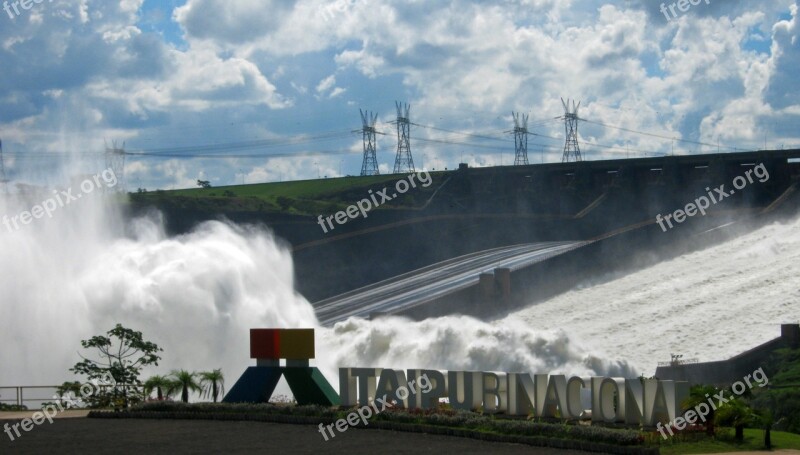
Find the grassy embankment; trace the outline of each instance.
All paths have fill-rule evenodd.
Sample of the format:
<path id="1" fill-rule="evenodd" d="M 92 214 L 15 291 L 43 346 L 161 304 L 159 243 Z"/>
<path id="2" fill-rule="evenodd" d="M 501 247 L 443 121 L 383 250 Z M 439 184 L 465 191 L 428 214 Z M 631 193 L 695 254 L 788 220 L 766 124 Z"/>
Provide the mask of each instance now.
<path id="1" fill-rule="evenodd" d="M 386 187 L 390 196 L 394 192 L 393 185 L 399 180 L 408 178 L 404 175 L 381 175 L 379 176 L 349 177 L 215 187 L 186 189 L 166 191 L 158 190 L 131 194 L 132 201 L 139 204 L 170 205 L 199 210 L 208 210 L 276 212 L 300 215 L 335 212 L 343 209 L 359 200 L 369 197 L 369 190 L 376 192 Z M 406 208 L 420 205 L 433 191 L 442 173 L 431 173 L 435 183 L 425 189 L 417 182 L 417 187 L 381 206 L 381 208 Z"/>
<path id="2" fill-rule="evenodd" d="M 733 439 L 733 429 L 722 428 L 718 430 L 722 433 L 715 439 L 709 438 L 694 442 L 684 441 L 664 444 L 660 446 L 660 454 L 665 455 L 673 455 L 715 453 L 746 451 L 762 451 L 769 453 L 764 448 L 764 431 L 756 429 L 745 429 L 745 438 L 743 443 L 736 443 Z M 772 450 L 779 450 L 788 449 L 795 450 L 800 450 L 800 435 L 792 433 L 777 431 L 771 431 Z"/>

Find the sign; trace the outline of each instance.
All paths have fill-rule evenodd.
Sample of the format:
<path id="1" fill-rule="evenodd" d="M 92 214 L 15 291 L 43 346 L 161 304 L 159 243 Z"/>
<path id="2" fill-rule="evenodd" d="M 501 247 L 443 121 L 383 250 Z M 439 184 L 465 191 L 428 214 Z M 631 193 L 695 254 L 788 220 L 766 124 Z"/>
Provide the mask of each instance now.
<path id="1" fill-rule="evenodd" d="M 689 396 L 689 382 L 638 378 L 632 379 L 601 377 L 568 377 L 561 375 L 466 371 L 445 371 L 418 369 L 400 370 L 376 368 L 339 368 L 340 402 L 342 406 L 366 406 L 377 396 L 387 395 L 400 407 L 407 409 L 428 409 L 437 406 L 440 398 L 447 398 L 454 409 L 474 410 L 481 408 L 487 412 L 502 412 L 509 415 L 531 415 L 538 417 L 590 420 L 594 422 L 619 423 L 652 426 L 659 422 L 670 422 L 680 415 L 682 402 Z M 427 376 L 433 388 L 424 394 L 412 389 L 402 399 L 397 393 L 398 389 L 414 381 L 418 382 L 422 376 Z M 587 409 L 583 402 L 591 403 Z"/>

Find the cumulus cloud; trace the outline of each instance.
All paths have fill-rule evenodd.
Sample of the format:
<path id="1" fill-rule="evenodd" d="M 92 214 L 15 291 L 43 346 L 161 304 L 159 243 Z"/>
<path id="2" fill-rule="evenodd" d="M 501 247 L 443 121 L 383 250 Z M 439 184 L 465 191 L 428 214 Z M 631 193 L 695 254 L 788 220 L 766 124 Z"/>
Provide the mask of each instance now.
<path id="1" fill-rule="evenodd" d="M 791 8 L 791 19 L 777 22 L 773 29 L 773 43 L 772 47 L 773 57 L 770 63 L 772 71 L 766 96 L 772 107 L 783 108 L 800 105 L 800 95 L 797 91 L 789 89 L 796 80 L 796 76 L 800 71 L 800 49 L 797 44 L 800 40 L 800 27 L 798 27 L 798 7 L 795 3 Z"/>
<path id="2" fill-rule="evenodd" d="M 553 119 L 563 113 L 560 97 L 583 100 L 581 116 L 596 123 L 580 124 L 581 145 L 589 159 L 610 158 L 631 150 L 636 154 L 671 153 L 672 141 L 606 127 L 598 123 L 677 139 L 677 153 L 710 152 L 717 147 L 683 144 L 682 139 L 742 148 L 760 148 L 765 131 L 776 144 L 798 144 L 796 125 L 800 101 L 792 87 L 797 64 L 797 0 L 781 0 L 757 5 L 739 0 L 703 2 L 674 20 L 665 20 L 659 2 L 587 0 L 520 0 L 428 2 L 389 0 L 240 0 L 187 0 L 170 12 L 171 22 L 154 31 L 141 24 L 150 13 L 142 0 L 113 3 L 85 0 L 44 3 L 0 29 L 0 58 L 6 69 L 0 76 L 0 118 L 7 147 L 30 151 L 55 150 L 69 145 L 102 151 L 103 138 L 125 140 L 135 148 L 202 145 L 353 130 L 359 126 L 358 106 L 378 111 L 381 121 L 393 118 L 394 99 L 411 102 L 414 122 L 455 131 L 505 137 L 511 109 L 529 113 L 541 152 L 548 159 L 563 145 L 563 125 Z M 455 166 L 465 146 L 448 145 L 448 141 L 475 142 L 474 137 L 415 127 L 412 132 L 413 150 L 439 167 Z M 261 177 L 263 162 L 218 161 L 219 174 L 233 180 L 243 165 Z M 339 142 L 320 143 L 317 151 L 350 150 L 353 140 L 339 137 Z M 197 125 L 192 136 L 173 134 L 170 125 Z M 207 162 L 186 160 L 187 175 L 195 175 Z M 345 174 L 360 166 L 357 154 L 346 157 Z M 165 187 L 192 180 L 172 174 Z M 315 177 L 316 169 L 297 169 L 297 177 Z M 379 155 L 395 147 L 382 136 Z M 490 152 L 473 148 L 471 155 Z M 488 155 L 482 162 L 499 162 Z M 504 145 L 513 151 L 513 140 Z"/>
<path id="3" fill-rule="evenodd" d="M 316 88 L 317 94 L 321 97 L 334 98 L 344 93 L 346 89 L 336 86 L 336 79 L 335 75 L 331 75 L 320 81 Z"/>

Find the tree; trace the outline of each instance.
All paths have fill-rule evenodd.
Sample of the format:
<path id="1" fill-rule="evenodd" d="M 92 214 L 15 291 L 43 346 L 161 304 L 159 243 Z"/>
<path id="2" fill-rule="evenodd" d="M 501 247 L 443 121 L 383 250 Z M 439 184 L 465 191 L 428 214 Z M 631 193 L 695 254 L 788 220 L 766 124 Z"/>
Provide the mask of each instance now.
<path id="1" fill-rule="evenodd" d="M 56 394 L 58 397 L 60 406 L 64 408 L 64 396 L 70 394 L 76 397 L 80 396 L 81 383 L 77 381 L 69 382 L 68 381 L 63 383 L 56 390 Z"/>
<path id="2" fill-rule="evenodd" d="M 281 210 L 287 211 L 292 205 L 294 201 L 290 198 L 283 196 L 278 196 L 276 199 L 277 204 L 280 206 Z"/>
<path id="3" fill-rule="evenodd" d="M 764 445 L 766 449 L 771 450 L 772 446 L 771 441 L 771 430 L 774 423 L 774 418 L 771 410 L 767 409 L 765 410 L 761 410 L 757 413 L 758 415 L 758 422 L 765 431 L 764 436 Z"/>
<path id="4" fill-rule="evenodd" d="M 144 383 L 143 387 L 145 395 L 149 397 L 152 392 L 155 391 L 157 392 L 157 399 L 162 402 L 164 399 L 165 392 L 168 392 L 172 384 L 172 382 L 168 377 L 157 375 L 151 377 Z M 166 394 L 169 396 L 169 393 Z"/>
<path id="5" fill-rule="evenodd" d="M 77 363 L 70 371 L 80 375 L 86 375 L 88 380 L 105 381 L 109 377 L 113 378 L 115 385 L 110 391 L 99 387 L 92 398 L 96 400 L 110 398 L 113 403 L 122 407 L 127 407 L 138 397 L 138 389 L 141 385 L 139 375 L 142 367 L 150 365 L 157 365 L 161 357 L 156 353 L 164 351 L 154 343 L 144 340 L 141 332 L 126 328 L 118 324 L 104 335 L 98 335 L 86 340 L 82 340 L 81 344 L 84 349 L 98 349 L 100 360 L 91 360 L 81 355 L 83 361 Z"/>
<path id="6" fill-rule="evenodd" d="M 756 415 L 752 409 L 741 400 L 734 399 L 719 407 L 716 413 L 715 420 L 718 425 L 729 425 L 735 427 L 735 440 L 742 443 L 744 439 L 744 430 L 745 426 L 755 423 L 756 419 Z"/>
<path id="7" fill-rule="evenodd" d="M 195 392 L 199 392 L 202 390 L 196 379 L 197 377 L 197 373 L 184 370 L 174 370 L 171 374 L 171 384 L 167 393 L 171 394 L 181 390 L 181 402 L 188 403 L 190 391 Z"/>
<path id="8" fill-rule="evenodd" d="M 216 369 L 211 371 L 199 373 L 200 380 L 199 384 L 203 390 L 203 396 L 206 397 L 211 396 L 215 404 L 219 394 L 224 394 L 224 376 L 220 369 Z"/>
<path id="9" fill-rule="evenodd" d="M 704 402 L 709 409 L 709 412 L 705 420 L 706 432 L 709 436 L 713 436 L 715 432 L 714 422 L 715 418 L 715 411 L 712 406 L 708 406 L 708 397 L 712 396 L 717 393 L 717 389 L 711 386 L 703 385 L 698 385 L 691 387 L 689 396 L 682 404 L 685 409 L 692 409 Z"/>

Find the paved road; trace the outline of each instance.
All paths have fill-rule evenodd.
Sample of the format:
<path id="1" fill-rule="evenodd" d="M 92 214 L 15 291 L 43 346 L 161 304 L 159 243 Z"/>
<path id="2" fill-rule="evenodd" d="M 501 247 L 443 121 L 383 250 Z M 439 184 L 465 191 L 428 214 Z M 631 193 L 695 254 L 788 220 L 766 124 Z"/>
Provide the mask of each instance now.
<path id="1" fill-rule="evenodd" d="M 474 253 L 451 259 L 318 302 L 314 304 L 316 314 L 321 323 L 328 326 L 353 316 L 367 317 L 374 312 L 393 314 L 431 301 L 437 298 L 477 284 L 481 273 L 500 267 L 506 267 L 515 270 L 582 246 L 590 242 L 543 242 L 502 247 Z"/>
<path id="2" fill-rule="evenodd" d="M 6 411 L 0 412 L 0 421 L 7 420 L 19 420 L 32 417 L 32 416 L 39 411 L 27 410 L 29 411 L 14 411 L 10 412 Z M 68 418 L 75 418 L 86 417 L 90 410 L 66 410 L 58 413 L 54 417 L 55 419 Z"/>
<path id="3" fill-rule="evenodd" d="M 36 427 L 13 442 L 5 434 L 0 432 L 0 454 L 122 454 L 205 454 L 209 453 L 232 454 L 355 454 L 360 453 L 429 454 L 455 453 L 462 454 L 510 454 L 589 455 L 582 452 L 532 447 L 523 445 L 487 442 L 464 438 L 368 429 L 351 429 L 326 442 L 314 426 L 250 422 L 179 420 L 101 419 L 76 418 L 59 420 Z"/>

